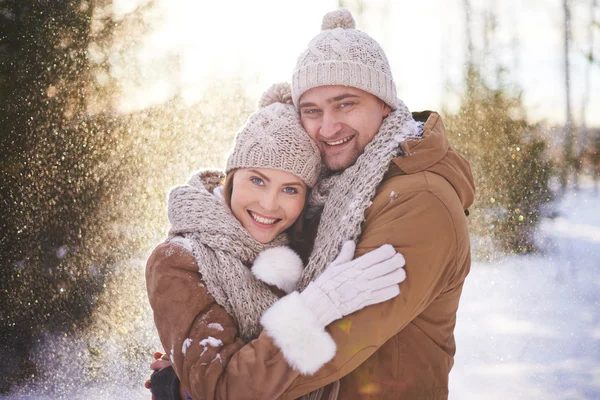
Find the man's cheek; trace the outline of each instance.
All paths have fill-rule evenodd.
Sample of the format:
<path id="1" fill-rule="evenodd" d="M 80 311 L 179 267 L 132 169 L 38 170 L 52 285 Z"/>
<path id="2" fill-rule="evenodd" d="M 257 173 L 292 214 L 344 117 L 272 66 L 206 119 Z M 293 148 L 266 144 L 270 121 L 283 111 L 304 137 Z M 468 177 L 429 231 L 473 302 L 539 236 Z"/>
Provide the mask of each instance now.
<path id="1" fill-rule="evenodd" d="M 301 120 L 303 128 L 307 132 L 309 136 L 313 141 L 318 142 L 316 138 L 317 138 L 318 132 L 318 125 L 313 122 L 312 121 L 312 124 L 310 120 Z"/>

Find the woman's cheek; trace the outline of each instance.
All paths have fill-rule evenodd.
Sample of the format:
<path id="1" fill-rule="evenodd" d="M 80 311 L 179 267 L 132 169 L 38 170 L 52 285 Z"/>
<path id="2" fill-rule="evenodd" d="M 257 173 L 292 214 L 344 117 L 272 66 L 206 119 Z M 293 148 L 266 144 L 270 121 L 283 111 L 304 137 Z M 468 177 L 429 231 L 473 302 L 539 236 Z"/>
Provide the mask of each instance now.
<path id="1" fill-rule="evenodd" d="M 293 222 L 298 218 L 304 207 L 305 200 L 303 196 L 297 194 L 290 200 L 288 208 L 287 217 Z"/>

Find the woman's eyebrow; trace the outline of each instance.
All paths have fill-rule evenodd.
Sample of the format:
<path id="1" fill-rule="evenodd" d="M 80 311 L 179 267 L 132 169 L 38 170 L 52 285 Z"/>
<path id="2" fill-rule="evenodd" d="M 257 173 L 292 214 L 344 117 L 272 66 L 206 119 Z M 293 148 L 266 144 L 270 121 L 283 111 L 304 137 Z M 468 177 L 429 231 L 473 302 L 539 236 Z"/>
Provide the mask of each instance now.
<path id="1" fill-rule="evenodd" d="M 259 175 L 261 178 L 267 182 L 270 182 L 270 179 L 266 176 L 258 171 L 253 169 L 250 169 L 249 172 Z"/>
<path id="2" fill-rule="evenodd" d="M 283 183 L 282 186 L 293 186 L 302 187 L 302 184 L 298 182 L 291 182 L 289 183 Z"/>

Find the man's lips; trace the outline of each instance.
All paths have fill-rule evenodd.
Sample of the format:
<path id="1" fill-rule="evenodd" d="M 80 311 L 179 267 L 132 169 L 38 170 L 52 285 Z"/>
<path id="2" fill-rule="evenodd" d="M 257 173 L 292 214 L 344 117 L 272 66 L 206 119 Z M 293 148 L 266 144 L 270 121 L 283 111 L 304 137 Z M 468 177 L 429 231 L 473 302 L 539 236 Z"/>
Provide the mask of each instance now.
<path id="1" fill-rule="evenodd" d="M 351 135 L 337 140 L 329 141 L 322 140 L 323 143 L 328 147 L 333 147 L 342 145 L 352 140 L 355 136 L 356 135 Z"/>

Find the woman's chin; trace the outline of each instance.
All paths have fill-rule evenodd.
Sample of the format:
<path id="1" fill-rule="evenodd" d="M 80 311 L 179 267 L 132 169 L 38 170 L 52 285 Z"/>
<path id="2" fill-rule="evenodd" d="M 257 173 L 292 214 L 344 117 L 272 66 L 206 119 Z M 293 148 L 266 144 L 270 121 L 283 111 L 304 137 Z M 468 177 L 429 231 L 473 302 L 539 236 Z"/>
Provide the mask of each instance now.
<path id="1" fill-rule="evenodd" d="M 262 244 L 266 244 L 272 241 L 281 233 L 287 228 L 287 224 L 284 224 L 284 221 L 280 221 L 276 222 L 274 226 L 258 225 L 260 224 L 250 219 L 248 226 L 248 230 L 251 236 L 258 242 Z"/>
<path id="2" fill-rule="evenodd" d="M 273 230 L 274 231 L 267 231 L 256 229 L 250 229 L 248 230 L 253 239 L 262 244 L 266 244 L 272 241 L 277 235 L 277 231 Z"/>
<path id="3" fill-rule="evenodd" d="M 261 234 L 263 235 L 257 234 L 256 235 L 252 234 L 253 238 L 258 242 L 262 244 L 266 244 L 271 242 L 276 237 L 272 235 L 267 235 Z"/>

